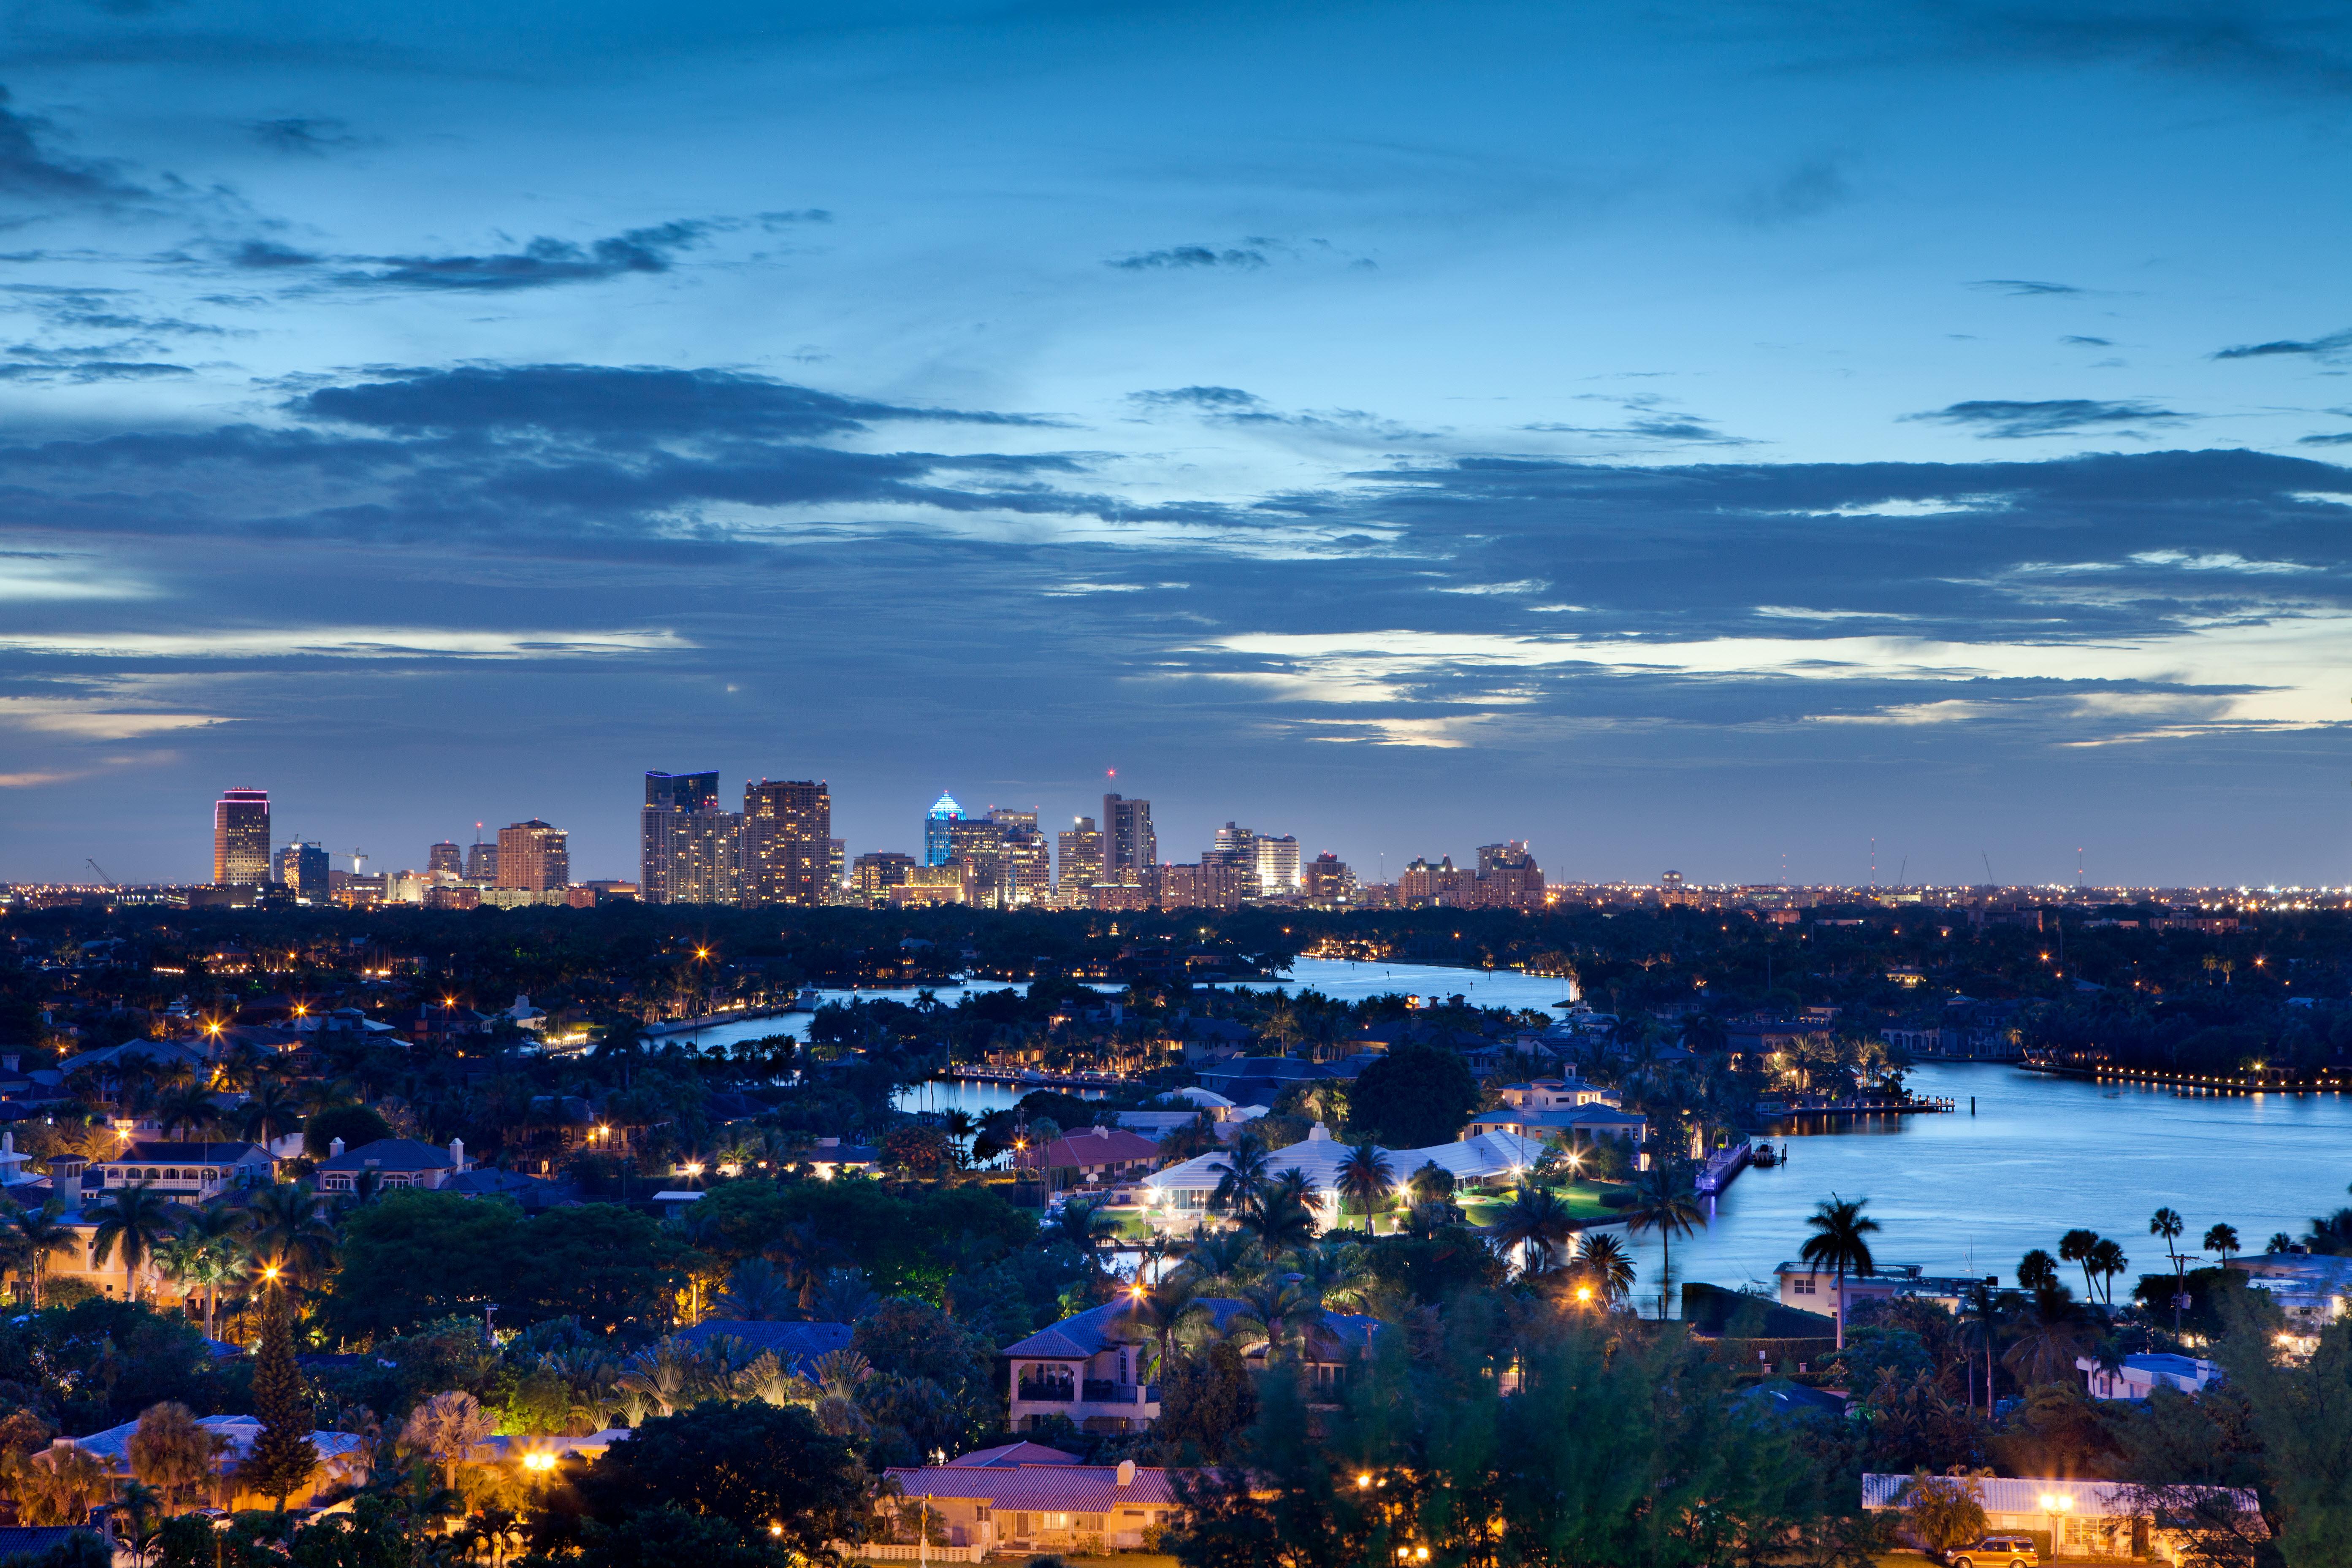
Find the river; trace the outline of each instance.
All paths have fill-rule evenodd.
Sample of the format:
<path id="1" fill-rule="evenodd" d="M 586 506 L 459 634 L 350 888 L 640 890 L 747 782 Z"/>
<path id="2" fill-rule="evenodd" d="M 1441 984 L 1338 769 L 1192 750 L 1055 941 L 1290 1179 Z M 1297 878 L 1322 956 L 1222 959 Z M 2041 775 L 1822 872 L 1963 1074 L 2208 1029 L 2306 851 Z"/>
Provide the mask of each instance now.
<path id="1" fill-rule="evenodd" d="M 1770 1281 L 1775 1265 L 1796 1255 L 1812 1205 L 1832 1194 L 1865 1198 L 1883 1228 L 1873 1242 L 1882 1260 L 1921 1264 L 1931 1274 L 1997 1274 L 2010 1283 L 2026 1249 L 2055 1249 L 2062 1232 L 2084 1226 L 2117 1239 L 2132 1258 L 2132 1274 L 2165 1268 L 2162 1246 L 2146 1226 L 2159 1205 L 2180 1211 L 2193 1243 L 2216 1221 L 2235 1226 L 2246 1248 L 2257 1251 L 2274 1230 L 2301 1233 L 2310 1217 L 2344 1205 L 2352 1171 L 2352 1104 L 2338 1095 L 2222 1095 L 2051 1079 L 1998 1064 L 1932 1064 L 1913 1068 L 1908 1080 L 1919 1093 L 1956 1100 L 1958 1113 L 1774 1126 L 1771 1141 L 1794 1144 L 1787 1165 L 1743 1172 L 1717 1203 L 1710 1225 L 1671 1247 L 1674 1278 L 1736 1286 Z M 1563 981 L 1507 972 L 1300 958 L 1286 981 L 1242 983 L 1255 989 L 1312 989 L 1348 1002 L 1391 991 L 1549 1012 L 1570 994 Z M 905 1108 L 982 1111 L 1013 1104 L 1021 1091 L 997 1084 L 931 1083 L 902 1092 Z M 807 1014 L 705 1029 L 705 1043 L 783 1033 L 804 1038 Z M 1654 1294 L 1660 1245 L 1654 1235 L 1634 1240 L 1643 1291 Z M 1003 984 L 934 987 L 943 1003 Z M 825 1000 L 911 994 L 909 991 L 824 992 Z"/>

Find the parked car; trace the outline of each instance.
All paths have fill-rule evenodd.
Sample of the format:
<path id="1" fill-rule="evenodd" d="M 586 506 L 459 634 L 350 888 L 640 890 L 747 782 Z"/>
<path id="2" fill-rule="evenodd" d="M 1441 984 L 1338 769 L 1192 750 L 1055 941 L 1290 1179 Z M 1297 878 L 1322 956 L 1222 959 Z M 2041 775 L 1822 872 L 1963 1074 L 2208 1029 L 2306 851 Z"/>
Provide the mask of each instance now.
<path id="1" fill-rule="evenodd" d="M 1955 1552 L 1950 1559 L 1951 1568 L 2036 1568 L 2041 1560 L 2034 1542 L 2030 1535 L 1986 1535 L 1975 1546 Z"/>

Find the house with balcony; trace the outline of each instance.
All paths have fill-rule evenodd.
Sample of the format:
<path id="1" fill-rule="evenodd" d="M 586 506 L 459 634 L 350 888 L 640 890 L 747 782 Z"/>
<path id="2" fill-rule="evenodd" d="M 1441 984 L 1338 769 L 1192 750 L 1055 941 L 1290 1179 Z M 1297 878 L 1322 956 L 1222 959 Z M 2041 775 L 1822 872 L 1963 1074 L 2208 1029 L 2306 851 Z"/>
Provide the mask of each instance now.
<path id="1" fill-rule="evenodd" d="M 1573 1110 L 1594 1104 L 1619 1105 L 1621 1092 L 1573 1076 L 1545 1078 L 1504 1085 L 1496 1091 L 1505 1107 L 1515 1110 Z"/>
<path id="2" fill-rule="evenodd" d="M 1650 1129 L 1644 1116 L 1596 1101 L 1575 1108 L 1549 1109 L 1523 1109 L 1507 1106 L 1475 1113 L 1463 1131 L 1465 1139 L 1498 1131 L 1538 1144 L 1556 1137 L 1569 1148 L 1604 1136 L 1636 1146 L 1646 1143 Z"/>
<path id="3" fill-rule="evenodd" d="M 446 1151 L 415 1140 L 394 1138 L 375 1140 L 354 1150 L 347 1150 L 342 1139 L 331 1140 L 328 1158 L 318 1166 L 320 1191 L 350 1195 L 366 1186 L 379 1191 L 404 1188 L 439 1189 L 452 1177 L 468 1170 L 463 1139 L 452 1139 Z"/>
<path id="4" fill-rule="evenodd" d="M 1125 1460 L 1111 1466 L 1077 1465 L 1072 1457 L 1031 1443 L 965 1456 L 945 1466 L 889 1468 L 887 1473 L 907 1500 L 920 1500 L 938 1515 L 951 1551 L 970 1552 L 973 1562 L 991 1552 L 1095 1553 L 1141 1548 L 1149 1533 L 1176 1522 L 1181 1507 L 1169 1471 Z M 1051 1463 L 1012 1457 L 1022 1452 L 1054 1456 Z"/>
<path id="5" fill-rule="evenodd" d="M 268 1185 L 274 1178 L 275 1162 L 265 1148 L 247 1142 L 177 1142 L 142 1140 L 131 1142 L 116 1156 L 89 1163 L 81 1188 L 88 1197 L 146 1184 L 165 1198 L 197 1205 L 247 1185 Z"/>
<path id="6" fill-rule="evenodd" d="M 1016 1431 L 1034 1430 L 1059 1415 L 1089 1433 L 1120 1433 L 1147 1430 L 1160 1415 L 1160 1385 L 1148 1379 L 1159 1342 L 1159 1327 L 1138 1314 L 1134 1302 L 1124 1298 L 1051 1325 L 1008 1348 L 1011 1426 Z M 1304 1336 L 1298 1351 L 1304 1375 L 1314 1389 L 1334 1391 L 1345 1385 L 1369 1351 L 1379 1320 L 1323 1310 Z M 1247 1304 L 1231 1298 L 1202 1298 L 1194 1303 L 1219 1332 L 1248 1310 Z M 1261 1343 L 1244 1353 L 1254 1370 L 1265 1366 L 1265 1347 Z"/>

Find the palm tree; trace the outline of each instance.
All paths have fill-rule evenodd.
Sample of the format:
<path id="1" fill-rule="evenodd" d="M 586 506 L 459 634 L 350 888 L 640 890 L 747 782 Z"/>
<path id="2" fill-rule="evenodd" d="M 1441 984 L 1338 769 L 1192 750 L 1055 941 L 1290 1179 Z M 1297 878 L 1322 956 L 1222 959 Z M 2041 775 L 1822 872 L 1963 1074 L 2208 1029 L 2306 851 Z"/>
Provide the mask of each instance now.
<path id="1" fill-rule="evenodd" d="M 2266 1252 L 2274 1255 L 2282 1255 L 2291 1252 L 2294 1243 L 2291 1235 L 2283 1231 L 2274 1233 L 2266 1245 Z"/>
<path id="2" fill-rule="evenodd" d="M 1456 1181 L 1452 1173 L 1431 1160 L 1426 1162 L 1407 1179 L 1414 1202 L 1425 1204 L 1435 1201 L 1452 1201 L 1455 1195 Z"/>
<path id="3" fill-rule="evenodd" d="M 126 1277 L 126 1300 L 138 1300 L 136 1270 L 175 1229 L 179 1216 L 176 1206 L 145 1181 L 135 1185 L 118 1189 L 95 1204 L 84 1206 L 84 1217 L 97 1221 L 92 1238 L 92 1264 L 103 1267 L 120 1248 Z"/>
<path id="4" fill-rule="evenodd" d="M 245 1275 L 252 1257 L 247 1243 L 247 1215 L 224 1205 L 197 1208 L 187 1215 L 179 1233 L 166 1249 L 165 1268 L 185 1283 L 200 1284 L 206 1289 L 205 1333 L 208 1339 L 214 1336 L 220 1287 Z"/>
<path id="5" fill-rule="evenodd" d="M 1262 1258 L 1266 1262 L 1311 1240 L 1315 1233 L 1314 1216 L 1302 1193 L 1306 1178 L 1293 1171 L 1256 1193 L 1238 1217 L 1239 1227 L 1255 1240 Z M 1292 1176 L 1300 1178 L 1295 1183 L 1286 1179 Z"/>
<path id="6" fill-rule="evenodd" d="M 2079 1227 L 2066 1231 L 2060 1240 L 2058 1256 L 2062 1260 L 2082 1264 L 2084 1271 L 2086 1295 L 2090 1294 L 2092 1271 L 2088 1260 L 2090 1253 L 2101 1239 L 2095 1231 Z"/>
<path id="7" fill-rule="evenodd" d="M 1237 1232 L 1211 1232 L 1198 1224 L 1186 1243 L 1181 1270 L 1204 1281 L 1240 1276 L 1250 1262 L 1250 1246 L 1246 1237 Z"/>
<path id="8" fill-rule="evenodd" d="M 1209 1207 L 1218 1213 L 1245 1206 L 1270 1180 L 1269 1153 L 1256 1133 L 1245 1129 L 1237 1138 L 1223 1161 L 1209 1168 L 1220 1173 L 1219 1182 L 1211 1195 Z"/>
<path id="9" fill-rule="evenodd" d="M 240 1137 L 267 1146 L 278 1139 L 300 1129 L 303 1118 L 292 1092 L 284 1084 L 272 1079 L 259 1082 L 233 1114 Z"/>
<path id="10" fill-rule="evenodd" d="M 2100 1277 L 2103 1287 L 2103 1298 L 2108 1305 L 2113 1305 L 2112 1280 L 2129 1268 L 2129 1261 L 2119 1244 L 2111 1238 L 2102 1238 L 2091 1250 L 2086 1260 L 2086 1268 Z"/>
<path id="11" fill-rule="evenodd" d="M 1313 1321 L 1320 1319 L 1320 1312 L 1299 1288 L 1286 1278 L 1270 1274 L 1246 1287 L 1238 1294 L 1244 1309 L 1228 1320 L 1227 1333 L 1246 1342 L 1265 1342 L 1270 1362 L 1289 1347 L 1304 1341 Z"/>
<path id="12" fill-rule="evenodd" d="M 961 1109 L 950 1109 L 943 1117 L 944 1126 L 955 1152 L 957 1164 L 961 1166 L 968 1162 L 970 1155 L 970 1141 L 980 1124 L 971 1114 Z"/>
<path id="13" fill-rule="evenodd" d="M 1968 1288 L 1961 1304 L 1961 1339 L 1968 1354 L 1970 1369 L 1968 1384 L 1968 1405 L 1973 1413 L 1975 1389 L 1973 1369 L 1976 1355 L 1980 1352 L 1984 1358 L 1988 1413 L 1992 1409 L 1992 1363 L 2000 1340 L 2000 1303 L 1993 1286 L 1980 1281 Z"/>
<path id="14" fill-rule="evenodd" d="M 2057 1261 L 2045 1250 L 2035 1247 L 2021 1258 L 2017 1276 L 2021 1289 L 2034 1291 L 2056 1287 L 2059 1283 Z"/>
<path id="15" fill-rule="evenodd" d="M 1374 1229 L 1374 1205 L 1385 1203 L 1395 1189 L 1393 1168 L 1383 1149 L 1369 1139 L 1353 1146 L 1337 1172 L 1337 1184 L 1342 1205 L 1353 1203 L 1365 1218 L 1365 1230 L 1369 1236 Z"/>
<path id="16" fill-rule="evenodd" d="M 2179 1329 L 2181 1308 L 2180 1280 L 2185 1274 L 2185 1260 L 2174 1244 L 2185 1230 L 2185 1222 L 2179 1214 L 2168 1205 L 2156 1210 L 2149 1222 L 2149 1233 L 2162 1238 L 2176 1268 L 2176 1290 L 2172 1299 L 2176 1334 Z"/>
<path id="17" fill-rule="evenodd" d="M 45 1201 L 38 1209 L 16 1209 L 7 1217 L 5 1231 L 0 1231 L 0 1243 L 28 1264 L 32 1285 L 32 1304 L 37 1310 L 42 1306 L 47 1265 L 51 1257 L 72 1248 L 79 1238 L 73 1227 L 58 1223 L 66 1208 L 61 1198 L 53 1197 Z"/>
<path id="18" fill-rule="evenodd" d="M 2205 1250 L 2220 1255 L 2226 1265 L 2230 1258 L 2242 1249 L 2239 1236 L 2234 1227 L 2225 1222 L 2210 1226 L 2203 1238 L 2202 1245 Z"/>
<path id="19" fill-rule="evenodd" d="M 2068 1380 L 2074 1371 L 2074 1361 L 2082 1354 L 2084 1334 L 2082 1311 L 2063 1284 L 2053 1284 L 2032 1291 L 2028 1299 L 2030 1309 L 2021 1324 L 2021 1334 L 2001 1359 L 2024 1385 L 2030 1387 Z"/>
<path id="20" fill-rule="evenodd" d="M 166 1090 L 158 1100 L 153 1112 L 160 1126 L 168 1137 L 173 1131 L 206 1132 L 221 1121 L 220 1108 L 209 1091 L 199 1086 L 191 1084 Z"/>
<path id="21" fill-rule="evenodd" d="M 252 1190 L 243 1205 L 250 1247 L 255 1254 L 305 1282 L 321 1275 L 331 1263 L 339 1238 L 333 1226 L 320 1215 L 319 1195 L 302 1184 L 278 1184 Z"/>
<path id="22" fill-rule="evenodd" d="M 1687 1162 L 1659 1159 L 1633 1183 L 1633 1204 L 1623 1211 L 1629 1235 L 1653 1229 L 1659 1231 L 1662 1246 L 1659 1318 L 1662 1322 L 1667 1315 L 1670 1272 L 1670 1241 L 1675 1234 L 1689 1235 L 1706 1223 L 1705 1212 L 1699 1205 L 1693 1174 Z"/>
<path id="23" fill-rule="evenodd" d="M 1876 1221 L 1862 1214 L 1868 1198 L 1846 1201 L 1832 1194 L 1832 1200 L 1820 1203 L 1806 1223 L 1813 1233 L 1800 1249 L 1801 1259 L 1815 1267 L 1832 1269 L 1835 1273 L 1837 1292 L 1834 1317 L 1837 1348 L 1843 1349 L 1846 1314 L 1843 1287 L 1848 1271 L 1867 1275 L 1874 1271 L 1875 1262 L 1865 1237 L 1881 1229 Z"/>
<path id="24" fill-rule="evenodd" d="M 1580 1292 L 1589 1288 L 1601 1302 L 1611 1306 L 1629 1297 L 1636 1277 L 1635 1265 L 1621 1241 L 1613 1236 L 1590 1231 L 1580 1237 L 1570 1265 Z"/>
<path id="25" fill-rule="evenodd" d="M 753 1257 L 735 1265 L 725 1287 L 711 1303 L 714 1310 L 731 1320 L 774 1321 L 787 1319 L 797 1306 L 797 1294 L 785 1273 L 765 1258 Z"/>
<path id="26" fill-rule="evenodd" d="M 1100 1212 L 1103 1204 L 1072 1201 L 1066 1203 L 1045 1231 L 1048 1238 L 1066 1241 L 1075 1248 L 1090 1269 L 1099 1265 L 1102 1245 L 1117 1234 L 1118 1221 Z"/>
<path id="27" fill-rule="evenodd" d="M 1303 1293 L 1318 1305 L 1328 1306 L 1336 1304 L 1362 1307 L 1373 1278 L 1366 1247 L 1342 1238 L 1342 1233 L 1334 1233 L 1316 1244 L 1298 1249 L 1293 1259 L 1295 1267 L 1290 1276 Z"/>
<path id="28" fill-rule="evenodd" d="M 1522 1277 L 1531 1278 L 1540 1275 L 1549 1268 L 1555 1252 L 1576 1229 L 1570 1213 L 1553 1190 L 1525 1185 L 1517 1190 L 1511 1204 L 1497 1216 L 1492 1227 L 1492 1237 L 1507 1252 L 1520 1252 Z"/>

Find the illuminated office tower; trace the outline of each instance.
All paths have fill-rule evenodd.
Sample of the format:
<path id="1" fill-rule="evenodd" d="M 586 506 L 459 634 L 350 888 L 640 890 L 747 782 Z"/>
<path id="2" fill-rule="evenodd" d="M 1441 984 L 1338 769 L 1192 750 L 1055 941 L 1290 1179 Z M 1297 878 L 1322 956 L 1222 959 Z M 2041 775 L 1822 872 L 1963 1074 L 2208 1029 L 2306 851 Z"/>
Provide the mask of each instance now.
<path id="1" fill-rule="evenodd" d="M 1117 794 L 1106 794 L 1103 800 L 1102 828 L 1105 842 L 1104 881 L 1115 880 L 1115 874 L 1126 870 L 1147 872 L 1157 866 L 1157 844 L 1149 799 L 1129 799 Z"/>
<path id="2" fill-rule="evenodd" d="M 1076 816 L 1074 827 L 1058 834 L 1059 847 L 1056 889 L 1067 903 L 1103 880 L 1104 837 L 1092 816 Z"/>
<path id="3" fill-rule="evenodd" d="M 478 841 L 467 847 L 465 880 L 496 886 L 499 871 L 499 845 L 493 842 Z"/>
<path id="4" fill-rule="evenodd" d="M 329 852 L 320 845 L 298 840 L 278 848 L 273 858 L 274 879 L 287 887 L 300 901 L 322 906 L 329 901 L 331 886 Z"/>
<path id="5" fill-rule="evenodd" d="M 720 901 L 687 896 L 693 890 L 709 891 L 707 858 L 698 883 L 690 872 L 683 878 L 672 863 L 681 852 L 679 836 L 685 816 L 717 810 L 719 773 L 710 771 L 680 775 L 649 771 L 645 776 L 645 801 L 640 813 L 640 898 L 649 903 Z M 739 858 L 735 851 L 728 853 L 730 863 Z M 683 881 L 688 891 L 678 890 Z M 698 837 L 707 841 L 707 832 Z"/>
<path id="6" fill-rule="evenodd" d="M 841 844 L 831 837 L 830 789 L 824 781 L 764 781 L 746 786 L 743 815 L 742 901 L 748 905 L 815 906 L 834 902 L 842 881 Z"/>
<path id="7" fill-rule="evenodd" d="M 926 815 L 924 826 L 923 848 L 923 864 L 927 866 L 941 866 L 948 863 L 953 852 L 951 824 L 965 819 L 965 813 L 950 794 L 944 792 Z"/>
<path id="8" fill-rule="evenodd" d="M 267 790 L 233 788 L 226 790 L 215 806 L 213 885 L 258 887 L 270 879 L 270 804 Z"/>
<path id="9" fill-rule="evenodd" d="M 1260 835 L 1255 840 L 1255 864 L 1259 892 L 1265 897 L 1286 897 L 1301 891 L 1301 866 L 1299 847 L 1295 836 L 1270 837 Z"/>
<path id="10" fill-rule="evenodd" d="M 874 852 L 856 857 L 853 868 L 853 890 L 857 900 L 872 907 L 880 907 L 888 903 L 890 888 L 905 885 L 917 863 L 913 857 L 899 852 Z"/>
<path id="11" fill-rule="evenodd" d="M 428 852 L 427 876 L 436 880 L 457 881 L 464 877 L 461 847 L 453 841 L 441 841 L 430 846 Z"/>
<path id="12" fill-rule="evenodd" d="M 531 819 L 500 829 L 498 836 L 497 886 L 505 889 L 541 892 L 564 889 L 569 884 L 568 835 L 540 819 Z"/>

